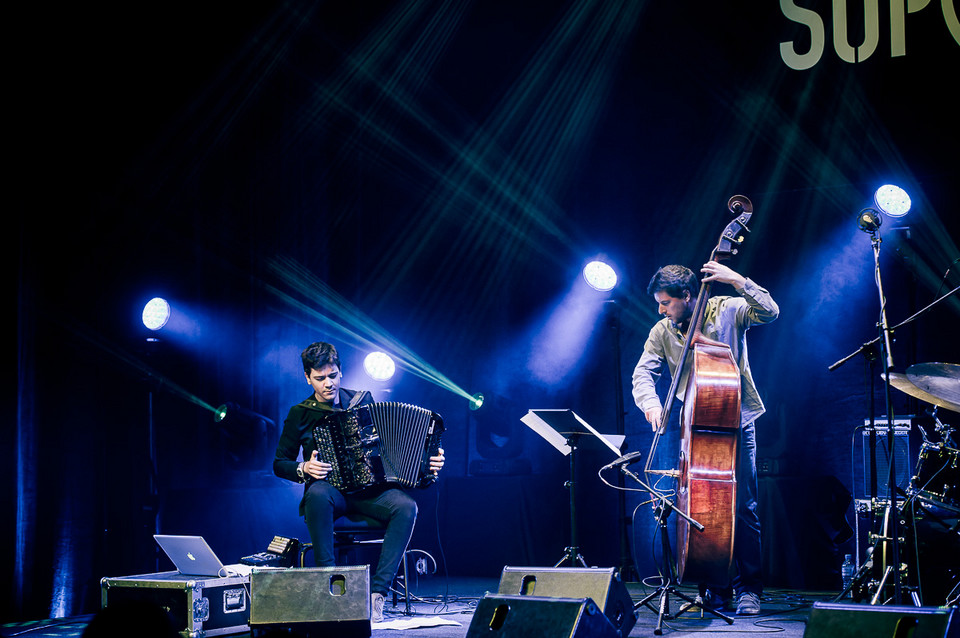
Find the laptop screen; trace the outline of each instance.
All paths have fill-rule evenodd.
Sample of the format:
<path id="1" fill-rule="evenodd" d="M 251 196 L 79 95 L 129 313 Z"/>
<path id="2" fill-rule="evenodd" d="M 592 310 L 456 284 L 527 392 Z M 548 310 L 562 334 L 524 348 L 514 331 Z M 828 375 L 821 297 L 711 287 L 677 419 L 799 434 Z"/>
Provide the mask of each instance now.
<path id="1" fill-rule="evenodd" d="M 198 536 L 170 535 L 153 535 L 156 541 L 174 564 L 180 573 L 186 575 L 209 576 L 226 576 L 226 571 L 220 560 L 202 537 Z"/>

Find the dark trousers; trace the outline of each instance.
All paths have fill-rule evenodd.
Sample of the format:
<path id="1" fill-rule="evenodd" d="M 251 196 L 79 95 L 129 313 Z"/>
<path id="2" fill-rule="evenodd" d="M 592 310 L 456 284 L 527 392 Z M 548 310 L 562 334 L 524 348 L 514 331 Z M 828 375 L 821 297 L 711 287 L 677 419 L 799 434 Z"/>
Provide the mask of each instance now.
<path id="1" fill-rule="evenodd" d="M 417 514 L 417 505 L 414 499 L 402 489 L 390 487 L 377 487 L 354 494 L 345 495 L 325 481 L 314 481 L 307 489 L 304 499 L 304 517 L 312 543 L 316 565 L 323 567 L 336 565 L 336 557 L 334 549 L 334 522 L 340 515 L 357 513 L 384 523 L 386 529 L 379 559 L 371 581 L 371 593 L 387 594 L 412 535 Z"/>

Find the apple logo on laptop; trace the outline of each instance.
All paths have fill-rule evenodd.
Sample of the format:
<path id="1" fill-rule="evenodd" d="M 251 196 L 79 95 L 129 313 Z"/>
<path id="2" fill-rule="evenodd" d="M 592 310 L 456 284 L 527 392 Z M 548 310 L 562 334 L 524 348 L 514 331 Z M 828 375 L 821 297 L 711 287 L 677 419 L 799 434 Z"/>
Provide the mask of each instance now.
<path id="1" fill-rule="evenodd" d="M 195 561 L 196 559 L 192 553 L 188 552 L 186 555 L 190 560 Z"/>

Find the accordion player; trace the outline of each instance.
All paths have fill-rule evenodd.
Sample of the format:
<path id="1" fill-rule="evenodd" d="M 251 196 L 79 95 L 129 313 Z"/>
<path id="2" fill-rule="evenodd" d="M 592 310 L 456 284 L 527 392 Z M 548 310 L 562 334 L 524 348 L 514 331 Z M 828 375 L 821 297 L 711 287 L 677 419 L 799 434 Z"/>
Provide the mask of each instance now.
<path id="1" fill-rule="evenodd" d="M 324 480 L 345 493 L 357 492 L 373 485 L 391 483 L 406 487 L 422 488 L 431 484 L 437 477 L 429 468 L 429 458 L 437 455 L 442 444 L 443 421 L 439 414 L 417 406 L 396 402 L 375 402 L 348 409 L 327 412 L 313 425 L 313 437 L 319 456 L 333 467 Z"/>

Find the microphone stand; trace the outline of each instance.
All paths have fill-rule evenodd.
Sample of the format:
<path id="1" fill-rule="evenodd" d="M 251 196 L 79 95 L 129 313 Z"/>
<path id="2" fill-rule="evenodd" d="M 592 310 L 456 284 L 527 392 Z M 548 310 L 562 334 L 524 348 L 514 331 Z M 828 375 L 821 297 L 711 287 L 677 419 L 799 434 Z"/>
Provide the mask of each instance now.
<path id="1" fill-rule="evenodd" d="M 890 501 L 890 517 L 891 521 L 890 536 L 891 559 L 893 570 L 894 604 L 899 605 L 901 601 L 901 587 L 899 545 L 900 541 L 899 528 L 899 510 L 897 503 L 895 437 L 889 374 L 893 364 L 889 326 L 886 313 L 886 298 L 883 290 L 879 258 L 881 240 L 878 231 L 874 230 L 871 234 L 871 240 L 875 263 L 875 276 L 880 302 L 880 336 L 884 337 L 881 350 L 884 372 L 884 382 L 885 402 L 887 410 L 887 440 L 889 461 L 888 470 L 888 493 Z"/>
<path id="2" fill-rule="evenodd" d="M 960 291 L 960 285 L 937 299 L 896 325 L 889 329 L 891 333 L 895 332 L 900 328 L 910 323 L 949 297 Z M 881 336 L 879 336 L 863 344 L 860 348 L 832 364 L 828 367 L 828 371 L 832 371 L 838 368 L 854 357 L 860 354 L 864 354 L 868 356 L 872 348 L 881 340 Z"/>
<path id="3" fill-rule="evenodd" d="M 892 332 L 887 320 L 886 309 L 886 299 L 883 289 L 879 257 L 881 241 L 877 227 L 870 230 L 874 259 L 875 277 L 880 303 L 880 320 L 878 326 L 880 334 L 871 342 L 865 344 L 856 352 L 830 366 L 829 370 L 835 369 L 858 353 L 867 351 L 871 346 L 879 341 L 883 366 L 884 390 L 887 413 L 887 432 L 889 461 L 888 472 L 888 488 L 891 526 L 884 542 L 890 543 L 892 570 L 888 567 L 887 574 L 892 574 L 894 593 L 893 602 L 899 605 L 901 601 L 901 587 L 899 549 L 900 538 L 896 488 L 894 415 L 892 409 L 889 372 L 893 365 L 890 336 Z M 925 308 L 900 325 L 906 323 L 926 310 Z M 886 573 L 877 591 L 882 588 L 886 580 Z"/>
<path id="4" fill-rule="evenodd" d="M 633 472 L 626 467 L 629 460 L 620 465 L 620 473 L 630 478 L 647 490 L 655 500 L 660 501 L 654 511 L 661 539 L 661 549 L 666 565 L 665 574 L 659 587 L 634 605 L 634 609 L 646 606 L 658 614 L 657 623 L 653 633 L 658 636 L 663 634 L 663 622 L 665 618 L 676 618 L 692 607 L 698 607 L 724 620 L 729 624 L 734 623 L 733 619 L 714 609 L 704 607 L 693 598 L 678 590 L 675 586 L 668 533 L 666 522 L 671 512 L 675 512 L 697 530 L 703 532 L 704 526 L 685 513 L 677 509 L 668 499 L 642 480 Z M 669 597 L 670 593 L 686 601 L 688 605 L 683 606 L 676 614 L 671 616 L 669 612 Z M 656 609 L 648 603 L 656 598 L 658 602 Z"/>

